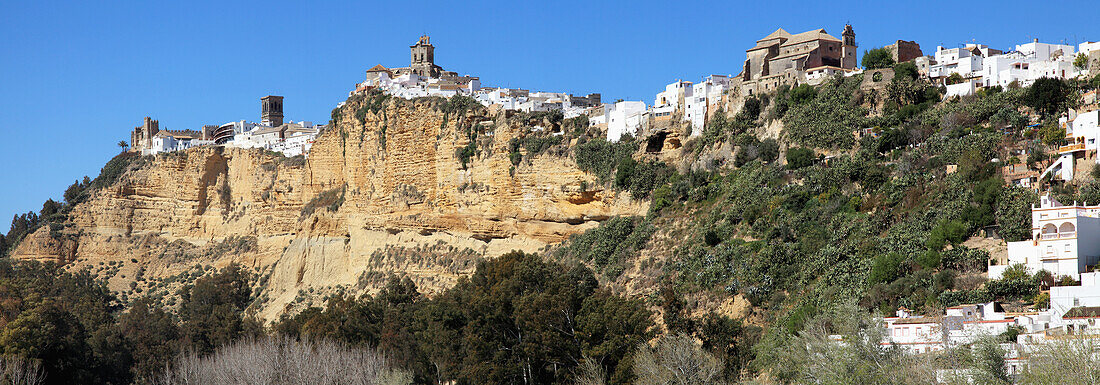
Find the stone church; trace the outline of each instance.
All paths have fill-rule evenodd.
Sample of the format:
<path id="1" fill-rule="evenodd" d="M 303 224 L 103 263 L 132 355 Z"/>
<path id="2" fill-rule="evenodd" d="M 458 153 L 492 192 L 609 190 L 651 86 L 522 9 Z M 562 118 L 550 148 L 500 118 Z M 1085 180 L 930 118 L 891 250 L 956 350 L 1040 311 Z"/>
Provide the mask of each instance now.
<path id="1" fill-rule="evenodd" d="M 768 92 L 774 90 L 783 84 L 805 83 L 811 75 L 825 74 L 829 75 L 857 69 L 857 48 L 854 31 L 850 25 L 845 25 L 841 40 L 829 34 L 823 28 L 796 34 L 791 34 L 781 28 L 757 41 L 755 46 L 747 50 L 745 63 L 739 79 L 742 83 L 742 94 L 750 95 L 756 92 Z"/>
<path id="2" fill-rule="evenodd" d="M 372 74 L 376 75 L 383 72 L 387 73 L 391 79 L 402 75 L 411 74 L 427 78 L 451 79 L 458 78 L 457 72 L 446 71 L 440 66 L 435 64 L 434 59 L 434 51 L 435 47 L 431 44 L 429 36 L 424 35 L 419 38 L 416 44 L 410 46 L 410 67 L 386 68 L 380 64 L 373 67 L 367 71 L 368 80 L 372 79 Z"/>

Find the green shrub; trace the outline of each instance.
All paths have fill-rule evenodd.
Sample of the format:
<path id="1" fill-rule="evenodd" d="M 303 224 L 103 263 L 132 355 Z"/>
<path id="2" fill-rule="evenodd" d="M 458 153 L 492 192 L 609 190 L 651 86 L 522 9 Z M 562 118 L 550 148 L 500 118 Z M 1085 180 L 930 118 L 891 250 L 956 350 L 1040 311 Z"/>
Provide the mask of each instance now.
<path id="1" fill-rule="evenodd" d="M 831 79 L 818 87 L 816 96 L 806 103 L 792 107 L 783 118 L 786 133 L 793 143 L 819 148 L 851 148 L 855 142 L 852 131 L 864 125 L 866 111 L 852 102 L 852 97 L 858 92 L 858 79 L 841 77 Z"/>
<path id="2" fill-rule="evenodd" d="M 805 148 L 800 148 L 797 147 L 788 149 L 786 156 L 787 164 L 787 168 L 794 170 L 810 166 L 816 158 L 813 150 Z"/>
<path id="3" fill-rule="evenodd" d="M 638 147 L 632 138 L 626 138 L 615 143 L 609 142 L 601 138 L 597 138 L 575 147 L 575 159 L 578 167 L 583 171 L 596 175 L 601 183 L 607 182 L 613 174 L 615 168 L 623 159 L 631 156 Z"/>
<path id="4" fill-rule="evenodd" d="M 624 264 L 632 258 L 637 251 L 643 248 L 656 229 L 647 221 L 638 217 L 616 217 L 601 223 L 598 227 L 586 231 L 571 238 L 569 244 L 558 251 L 559 256 L 568 256 L 577 258 L 583 261 L 592 263 L 598 271 L 614 278 L 620 274 L 624 268 Z"/>
<path id="5" fill-rule="evenodd" d="M 312 199 L 305 205 L 301 208 L 300 216 L 303 218 L 310 216 L 318 209 L 323 208 L 331 212 L 338 211 L 344 202 L 346 189 L 346 185 L 342 185 L 341 187 L 325 191 L 319 194 Z"/>
<path id="6" fill-rule="evenodd" d="M 904 257 L 897 253 L 891 253 L 876 257 L 873 262 L 870 273 L 868 277 L 870 283 L 888 283 L 893 281 L 898 277 L 900 265 L 904 261 Z"/>
<path id="7" fill-rule="evenodd" d="M 889 50 L 883 47 L 865 50 L 860 64 L 866 69 L 888 68 L 894 65 L 894 60 Z"/>
<path id="8" fill-rule="evenodd" d="M 956 220 L 946 220 L 940 222 L 929 234 L 927 244 L 928 249 L 936 251 L 942 250 L 944 246 L 948 243 L 956 245 L 962 242 L 967 238 L 969 230 L 967 226 L 962 221 Z"/>

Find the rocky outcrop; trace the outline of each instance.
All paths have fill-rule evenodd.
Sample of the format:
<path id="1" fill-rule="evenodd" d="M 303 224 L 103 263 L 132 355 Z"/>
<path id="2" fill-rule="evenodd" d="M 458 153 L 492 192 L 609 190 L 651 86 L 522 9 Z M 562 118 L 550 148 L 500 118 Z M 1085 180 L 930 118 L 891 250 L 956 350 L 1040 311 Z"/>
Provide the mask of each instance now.
<path id="1" fill-rule="evenodd" d="M 427 292 L 443 289 L 474 268 L 476 258 L 491 257 L 515 250 L 536 251 L 587 229 L 612 216 L 643 214 L 647 205 L 610 191 L 590 188 L 599 185 L 566 156 L 537 155 L 513 166 L 508 142 L 527 130 L 500 113 L 490 114 L 479 106 L 457 106 L 443 99 L 388 100 L 378 97 L 355 97 L 333 112 L 335 124 L 317 139 L 307 159 L 282 157 L 262 150 L 206 147 L 152 157 L 136 157 L 115 184 L 98 190 L 69 213 L 69 222 L 59 229 L 44 228 L 29 236 L 13 253 L 16 258 L 59 261 L 72 269 L 88 268 L 108 279 L 111 288 L 132 296 L 165 291 L 196 265 L 244 264 L 258 273 L 260 294 L 256 307 L 263 318 L 271 321 L 289 307 L 302 302 L 302 293 L 348 290 L 371 291 L 383 282 L 377 277 L 391 273 L 410 276 Z M 473 141 L 478 142 L 464 168 L 459 153 Z"/>

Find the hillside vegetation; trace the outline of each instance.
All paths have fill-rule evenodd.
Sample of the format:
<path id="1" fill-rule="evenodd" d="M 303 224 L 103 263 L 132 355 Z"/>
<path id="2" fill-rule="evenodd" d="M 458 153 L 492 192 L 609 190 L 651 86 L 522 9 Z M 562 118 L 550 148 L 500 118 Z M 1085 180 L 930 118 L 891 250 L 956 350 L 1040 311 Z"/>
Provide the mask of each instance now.
<path id="1" fill-rule="evenodd" d="M 385 283 L 381 290 L 370 293 L 350 287 L 299 295 L 316 297 L 302 305 L 296 300 L 277 321 L 264 326 L 255 310 L 268 276 L 240 265 L 198 269 L 167 299 L 132 289 L 124 299 L 90 271 L 4 258 L 0 266 L 0 354 L 40 362 L 48 383 L 183 383 L 181 378 L 199 378 L 202 371 L 234 373 L 235 365 L 298 365 L 311 373 L 324 371 L 306 364 L 312 350 L 332 351 L 339 370 L 359 370 L 381 383 L 453 383 L 702 384 L 765 382 L 894 384 L 930 382 L 936 367 L 973 368 L 992 384 L 1008 379 L 996 370 L 996 338 L 951 353 L 942 363 L 878 346 L 882 331 L 874 319 L 902 308 L 930 314 L 960 303 L 997 300 L 1021 309 L 1049 306 L 1039 290 L 1059 279 L 1010 269 L 1000 281 L 985 280 L 990 251 L 963 244 L 993 228 L 1007 241 L 1030 237 L 1030 206 L 1038 201 L 1033 190 L 1006 185 L 1001 167 L 1015 163 L 1040 170 L 1065 136 L 1056 123 L 1058 112 L 1080 105 L 1080 95 L 1098 84 L 1044 79 L 1029 88 L 986 89 L 973 96 L 941 100 L 943 89 L 921 80 L 904 63 L 895 66 L 896 77 L 885 87 L 862 89 L 860 77 L 836 77 L 817 87 L 802 85 L 748 98 L 735 114 L 716 113 L 704 131 L 673 152 L 654 154 L 643 151 L 645 137 L 608 142 L 582 118 L 565 119 L 558 113 L 512 115 L 526 127 L 501 143 L 489 125 L 465 120 L 456 128 L 459 139 L 442 157 L 453 156 L 456 171 L 477 168 L 497 151 L 509 178 L 528 171 L 541 155 L 569 160 L 592 178 L 579 181 L 574 197 L 598 191 L 620 192 L 649 203 L 646 215 L 610 217 L 591 229 L 535 253 L 515 251 L 493 258 L 480 258 L 454 285 L 428 296 L 408 275 L 370 276 Z M 63 202 L 47 201 L 42 210 L 17 216 L 0 242 L 0 253 L 12 250 L 28 235 L 45 226 L 61 235 L 73 225 L 66 215 L 96 191 L 112 185 L 125 170 L 144 166 L 145 158 L 123 154 L 109 162 L 97 178 L 74 182 Z M 386 108 L 397 103 L 380 94 L 356 98 L 357 111 L 333 110 L 334 121 L 381 119 L 377 140 L 384 156 L 394 138 Z M 324 189 L 291 214 L 301 220 L 334 215 L 352 203 L 358 188 L 347 182 Z M 1071 183 L 1042 181 L 1061 201 L 1100 202 L 1100 181 L 1090 177 Z M 477 103 L 458 97 L 431 101 L 447 111 L 442 120 L 462 116 Z M 286 353 L 245 359 L 242 355 L 265 346 Z M 767 137 L 765 127 L 778 120 L 785 129 L 779 137 Z M 835 350 L 826 344 L 837 334 L 851 343 Z M 349 141 L 343 126 L 329 135 Z M 247 248 L 257 248 L 255 238 L 241 238 Z"/>

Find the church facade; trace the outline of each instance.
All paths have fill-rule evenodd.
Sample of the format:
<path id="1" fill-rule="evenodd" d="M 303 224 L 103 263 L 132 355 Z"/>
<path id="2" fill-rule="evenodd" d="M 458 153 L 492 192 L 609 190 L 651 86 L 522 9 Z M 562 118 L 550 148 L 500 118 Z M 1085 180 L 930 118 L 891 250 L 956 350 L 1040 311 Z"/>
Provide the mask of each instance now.
<path id="1" fill-rule="evenodd" d="M 756 42 L 755 46 L 746 51 L 746 60 L 739 78 L 742 85 L 742 94 L 749 95 L 756 93 L 773 91 L 781 85 L 807 82 L 807 74 L 830 73 L 840 73 L 857 69 L 857 48 L 854 31 L 850 25 L 845 25 L 841 40 L 829 34 L 823 28 L 796 34 L 791 34 L 781 28 Z"/>

